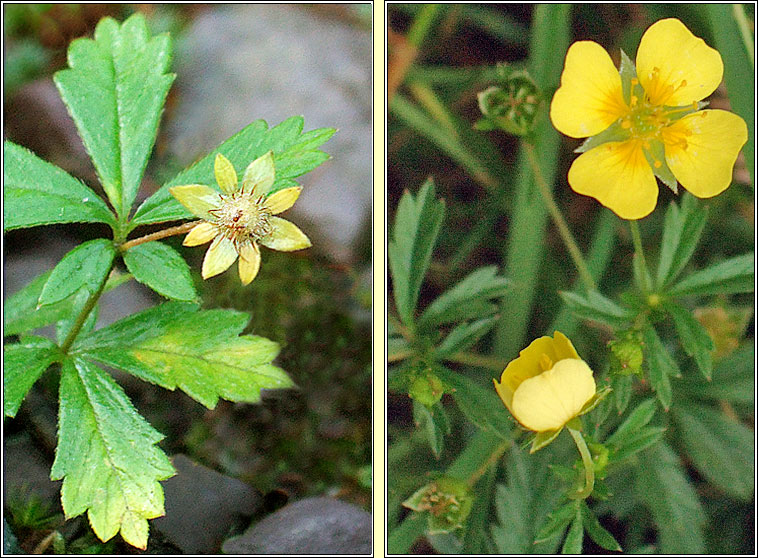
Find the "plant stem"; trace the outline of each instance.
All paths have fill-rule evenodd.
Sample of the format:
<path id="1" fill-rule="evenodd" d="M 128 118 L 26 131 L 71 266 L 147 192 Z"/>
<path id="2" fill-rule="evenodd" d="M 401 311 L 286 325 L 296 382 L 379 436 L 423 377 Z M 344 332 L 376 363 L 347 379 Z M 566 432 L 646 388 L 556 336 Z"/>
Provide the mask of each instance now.
<path id="1" fill-rule="evenodd" d="M 594 464 L 588 448 L 584 439 L 580 431 L 567 426 L 569 432 L 574 440 L 582 458 L 583 464 L 585 471 L 585 485 L 584 489 L 570 496 L 573 499 L 585 499 L 590 496 L 594 488 Z"/>
<path id="2" fill-rule="evenodd" d="M 740 4 L 732 4 L 733 14 L 739 28 L 742 39 L 745 45 L 747 54 L 753 68 L 755 67 L 754 58 L 754 47 L 749 24 L 745 14 L 744 7 Z"/>
<path id="3" fill-rule="evenodd" d="M 635 220 L 630 220 L 629 222 L 631 234 L 635 251 L 640 263 L 642 270 L 643 291 L 645 295 L 649 294 L 651 290 L 651 286 L 648 281 L 649 273 L 645 257 L 640 234 L 638 222 Z"/>
<path id="4" fill-rule="evenodd" d="M 113 263 L 111 263 L 111 267 L 108 272 L 104 276 L 97 290 L 92 293 L 86 302 L 70 331 L 60 348 L 63 353 L 67 353 L 80 331 L 89 315 L 97 303 L 105 288 L 108 278 L 113 267 Z"/>
<path id="5" fill-rule="evenodd" d="M 535 181 L 541 193 L 546 206 L 572 259 L 586 290 L 590 291 L 596 289 L 596 285 L 587 265 L 577 244 L 562 214 L 555 201 L 542 173 L 539 163 L 534 145 L 527 141 L 523 141 L 522 144 L 526 152 L 528 161 L 532 169 Z"/>
<path id="6" fill-rule="evenodd" d="M 119 246 L 119 251 L 124 252 L 133 247 L 141 244 L 188 232 L 197 225 L 203 222 L 202 220 L 198 220 L 165 229 L 125 242 Z"/>
<path id="7" fill-rule="evenodd" d="M 469 487 L 473 487 L 480 478 L 488 471 L 490 467 L 500 459 L 507 449 L 513 445 L 513 440 L 505 440 L 494 448 L 492 452 L 485 462 L 466 479 L 466 482 Z"/>

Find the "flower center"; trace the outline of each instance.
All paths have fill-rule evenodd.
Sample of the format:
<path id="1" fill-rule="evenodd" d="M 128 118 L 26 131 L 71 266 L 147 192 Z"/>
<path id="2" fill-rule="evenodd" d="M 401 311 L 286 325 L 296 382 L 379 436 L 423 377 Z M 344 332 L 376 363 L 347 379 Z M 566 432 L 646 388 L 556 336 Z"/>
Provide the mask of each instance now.
<path id="1" fill-rule="evenodd" d="M 221 195 L 221 205 L 216 209 L 210 211 L 216 218 L 216 224 L 223 230 L 227 237 L 238 242 L 246 240 L 257 241 L 271 233 L 272 227 L 270 219 L 271 215 L 265 205 L 265 196 L 260 196 L 256 198 L 241 192 L 236 192 L 227 196 Z"/>

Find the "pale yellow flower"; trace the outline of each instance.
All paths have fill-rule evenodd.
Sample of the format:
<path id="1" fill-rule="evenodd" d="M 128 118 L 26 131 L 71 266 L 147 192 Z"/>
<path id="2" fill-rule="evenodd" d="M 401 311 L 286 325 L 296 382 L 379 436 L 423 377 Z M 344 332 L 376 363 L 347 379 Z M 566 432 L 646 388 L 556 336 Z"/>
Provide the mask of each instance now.
<path id="1" fill-rule="evenodd" d="M 502 373 L 500 383 L 493 379 L 496 391 L 515 419 L 525 428 L 537 432 L 559 431 L 575 417 L 581 414 L 584 407 L 596 394 L 596 386 L 591 369 L 579 356 L 569 339 L 557 330 L 553 338 L 547 336 L 536 339 L 526 348 L 520 352 L 519 357 L 510 362 Z"/>
<path id="2" fill-rule="evenodd" d="M 269 151 L 251 163 L 245 171 L 242 182 L 239 186 L 236 172 L 231 162 L 222 155 L 217 153 L 214 166 L 215 177 L 221 193 L 205 185 L 196 184 L 170 187 L 171 194 L 190 211 L 205 221 L 193 228 L 182 243 L 186 246 L 196 246 L 212 241 L 203 261 L 202 276 L 205 280 L 226 270 L 239 258 L 238 273 L 243 284 L 248 285 L 257 275 L 261 260 L 259 245 L 281 251 L 294 251 L 312 246 L 310 240 L 298 227 L 286 220 L 276 216 L 288 209 L 295 203 L 301 191 L 300 187 L 285 188 L 269 195 L 274 182 L 274 168 L 273 153 Z"/>

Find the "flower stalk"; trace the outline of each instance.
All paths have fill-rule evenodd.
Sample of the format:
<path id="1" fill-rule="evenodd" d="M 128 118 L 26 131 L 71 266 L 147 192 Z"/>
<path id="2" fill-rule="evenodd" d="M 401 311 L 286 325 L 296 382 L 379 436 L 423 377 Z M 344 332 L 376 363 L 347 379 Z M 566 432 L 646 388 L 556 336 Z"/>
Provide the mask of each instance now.
<path id="1" fill-rule="evenodd" d="M 570 496 L 573 499 L 585 499 L 590 496 L 594 488 L 594 463 L 587 445 L 580 430 L 567 426 L 567 428 L 575 443 L 581 456 L 585 472 L 585 487 L 579 491 Z"/>
<path id="2" fill-rule="evenodd" d="M 589 291 L 596 290 L 596 284 L 577 244 L 560 210 L 557 205 L 542 173 L 534 145 L 524 140 L 523 145 L 536 182 L 546 206 L 571 257 L 578 272 L 585 289 Z"/>
<path id="3" fill-rule="evenodd" d="M 168 237 L 186 233 L 202 222 L 201 220 L 198 220 L 161 230 L 123 243 L 119 247 L 120 252 L 124 252 L 138 245 L 145 243 L 163 239 Z"/>

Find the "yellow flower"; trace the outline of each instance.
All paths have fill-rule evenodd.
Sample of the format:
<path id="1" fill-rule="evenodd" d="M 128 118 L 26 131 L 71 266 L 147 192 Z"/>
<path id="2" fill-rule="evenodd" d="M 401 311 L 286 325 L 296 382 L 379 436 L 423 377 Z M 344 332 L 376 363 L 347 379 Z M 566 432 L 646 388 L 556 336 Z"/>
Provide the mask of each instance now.
<path id="1" fill-rule="evenodd" d="M 572 419 L 580 414 L 583 408 L 595 395 L 596 387 L 592 371 L 586 363 L 580 359 L 570 340 L 557 330 L 552 338 L 548 336 L 537 338 L 528 347 L 521 351 L 519 357 L 509 363 L 502 374 L 500 383 L 493 379 L 496 391 L 515 419 L 526 428 L 538 432 L 559 431 Z"/>
<path id="2" fill-rule="evenodd" d="M 706 198 L 719 194 L 731 184 L 734 163 L 747 138 L 747 126 L 739 116 L 722 110 L 700 110 L 705 104 L 699 102 L 715 91 L 723 78 L 722 56 L 696 37 L 678 19 L 664 19 L 653 24 L 642 37 L 636 57 L 636 67 L 623 55 L 621 71 L 617 71 L 607 52 L 594 41 L 580 41 L 572 44 L 568 51 L 560 85 L 551 102 L 550 117 L 556 129 L 571 137 L 580 138 L 603 135 L 589 140 L 578 151 L 584 151 L 573 163 L 568 174 L 568 182 L 575 192 L 593 197 L 625 219 L 639 219 L 648 215 L 655 208 L 658 192 L 656 176 L 675 191 L 677 182 L 697 197 Z"/>
<path id="3" fill-rule="evenodd" d="M 169 191 L 178 201 L 194 214 L 204 220 L 192 229 L 183 242 L 184 246 L 196 246 L 212 241 L 203 261 L 202 276 L 205 280 L 226 270 L 239 258 L 239 275 L 243 284 L 248 285 L 257 276 L 261 259 L 259 245 L 281 251 L 294 251 L 312 246 L 310 240 L 298 227 L 286 220 L 276 216 L 291 207 L 300 195 L 301 187 L 289 187 L 268 195 L 274 181 L 273 153 L 270 151 L 254 161 L 247 167 L 240 187 L 233 164 L 221 154 L 217 154 L 214 166 L 215 177 L 222 193 L 207 186 L 195 184 L 172 187 Z"/>

